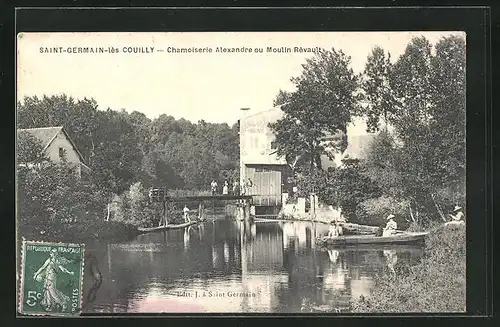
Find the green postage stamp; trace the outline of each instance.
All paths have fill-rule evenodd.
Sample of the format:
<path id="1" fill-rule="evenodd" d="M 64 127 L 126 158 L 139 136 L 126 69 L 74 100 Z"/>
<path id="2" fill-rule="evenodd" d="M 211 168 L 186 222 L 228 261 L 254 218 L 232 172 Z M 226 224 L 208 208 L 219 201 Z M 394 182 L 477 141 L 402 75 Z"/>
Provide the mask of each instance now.
<path id="1" fill-rule="evenodd" d="M 78 315 L 81 310 L 84 260 L 84 244 L 55 243 L 28 241 L 23 241 L 22 248 L 22 254 L 19 310 L 22 315 L 45 315 L 68 316 Z"/>

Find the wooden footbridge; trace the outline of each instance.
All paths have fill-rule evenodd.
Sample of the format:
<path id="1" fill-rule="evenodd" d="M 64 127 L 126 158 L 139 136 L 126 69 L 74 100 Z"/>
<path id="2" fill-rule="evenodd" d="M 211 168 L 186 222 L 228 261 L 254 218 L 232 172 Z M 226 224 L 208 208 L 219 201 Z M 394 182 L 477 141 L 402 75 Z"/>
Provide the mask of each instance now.
<path id="1" fill-rule="evenodd" d="M 249 201 L 251 202 L 253 198 L 251 195 L 222 195 L 218 194 L 217 195 L 213 195 L 191 196 L 166 196 L 165 199 L 167 201 L 197 201 L 228 200 L 234 200 Z"/>
<path id="2" fill-rule="evenodd" d="M 163 202 L 163 217 L 160 219 L 159 226 L 166 226 L 168 222 L 167 217 L 167 212 L 166 208 L 168 203 L 189 202 L 198 202 L 198 220 L 202 220 L 204 216 L 205 208 L 205 204 L 210 202 L 214 203 L 216 201 L 234 201 L 237 205 L 240 211 L 239 213 L 242 219 L 247 220 L 251 219 L 250 211 L 253 201 L 253 197 L 250 195 L 225 195 L 217 194 L 215 195 L 204 195 L 182 196 L 164 196 L 160 199 L 156 199 L 155 203 L 156 202 Z"/>

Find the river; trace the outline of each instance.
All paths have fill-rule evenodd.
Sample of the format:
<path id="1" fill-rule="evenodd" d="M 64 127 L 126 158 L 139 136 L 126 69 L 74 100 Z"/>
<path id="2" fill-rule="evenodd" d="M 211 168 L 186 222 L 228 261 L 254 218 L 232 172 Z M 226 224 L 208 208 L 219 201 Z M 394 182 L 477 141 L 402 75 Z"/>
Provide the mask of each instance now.
<path id="1" fill-rule="evenodd" d="M 95 257 L 102 281 L 93 301 L 87 303 L 87 294 L 92 282 L 89 271 L 85 272 L 83 313 L 152 313 L 167 312 L 186 313 L 191 312 L 260 313 L 297 313 L 306 311 L 313 307 L 318 311 L 334 308 L 343 311 L 348 310 L 350 300 L 368 295 L 373 285 L 375 276 L 387 276 L 395 265 L 420 261 L 423 249 L 415 247 L 324 249 L 315 245 L 314 241 L 317 236 L 327 234 L 328 228 L 325 224 L 305 222 L 280 222 L 245 224 L 239 221 L 222 219 L 207 222 L 190 228 L 143 234 L 128 242 L 109 244 L 104 243 L 86 244 L 86 251 Z"/>

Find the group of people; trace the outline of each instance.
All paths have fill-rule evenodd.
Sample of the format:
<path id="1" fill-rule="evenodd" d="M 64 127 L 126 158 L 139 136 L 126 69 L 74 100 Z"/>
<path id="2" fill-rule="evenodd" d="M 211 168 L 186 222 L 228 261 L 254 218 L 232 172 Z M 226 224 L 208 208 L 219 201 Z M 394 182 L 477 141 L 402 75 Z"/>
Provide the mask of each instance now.
<path id="1" fill-rule="evenodd" d="M 342 236 L 343 234 L 343 230 L 342 226 L 338 220 L 334 220 L 330 222 L 330 228 L 327 236 L 330 237 L 335 237 Z"/>
<path id="2" fill-rule="evenodd" d="M 394 218 L 396 217 L 392 214 L 389 214 L 386 218 L 387 221 L 385 227 L 381 227 L 377 236 L 390 236 L 396 234 L 398 231 L 398 226 Z M 447 222 L 447 224 L 452 223 L 464 223 L 464 218 L 465 216 L 460 206 L 455 206 L 453 212 L 449 214 L 451 221 Z M 343 235 L 343 230 L 341 225 L 338 220 L 333 220 L 330 224 L 330 229 L 327 237 L 337 237 Z"/>
<path id="3" fill-rule="evenodd" d="M 233 182 L 232 191 L 231 195 L 241 195 L 250 194 L 251 192 L 251 188 L 253 187 L 253 183 L 249 177 L 247 180 L 240 184 L 240 182 L 236 180 Z M 212 195 L 216 195 L 217 193 L 218 183 L 214 180 L 213 179 L 210 185 Z M 225 180 L 223 185 L 222 192 L 223 195 L 228 195 L 230 191 L 229 190 L 229 184 L 227 180 Z"/>
<path id="4" fill-rule="evenodd" d="M 232 193 L 230 194 L 237 195 L 241 195 L 250 194 L 250 191 L 253 185 L 253 183 L 249 177 L 240 187 L 240 184 L 236 179 L 233 183 Z M 183 209 L 183 216 L 185 222 L 191 222 L 189 214 L 190 210 L 186 204 Z M 217 194 L 218 183 L 213 179 L 210 185 L 212 196 Z M 222 195 L 229 195 L 229 184 L 227 180 L 223 184 Z"/>

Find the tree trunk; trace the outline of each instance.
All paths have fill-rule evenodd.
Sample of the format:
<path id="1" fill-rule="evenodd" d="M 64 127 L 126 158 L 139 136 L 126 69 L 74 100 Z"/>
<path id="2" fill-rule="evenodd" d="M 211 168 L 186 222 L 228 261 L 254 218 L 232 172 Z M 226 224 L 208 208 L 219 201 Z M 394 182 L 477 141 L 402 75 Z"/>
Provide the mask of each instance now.
<path id="1" fill-rule="evenodd" d="M 446 221 L 446 219 L 444 215 L 439 206 L 435 200 L 433 193 L 432 195 L 431 193 L 431 197 L 436 208 L 440 216 L 445 223 Z"/>
<path id="2" fill-rule="evenodd" d="M 385 132 L 389 131 L 388 130 L 387 124 L 388 126 L 387 119 L 387 111 L 388 110 L 384 109 L 384 118 L 385 128 Z"/>
<path id="3" fill-rule="evenodd" d="M 108 202 L 107 209 L 107 214 L 106 221 L 109 221 L 110 215 L 110 205 Z"/>
<path id="4" fill-rule="evenodd" d="M 409 206 L 410 214 L 411 218 L 413 222 L 416 222 L 414 217 L 413 214 L 411 206 L 411 202 Z"/>

